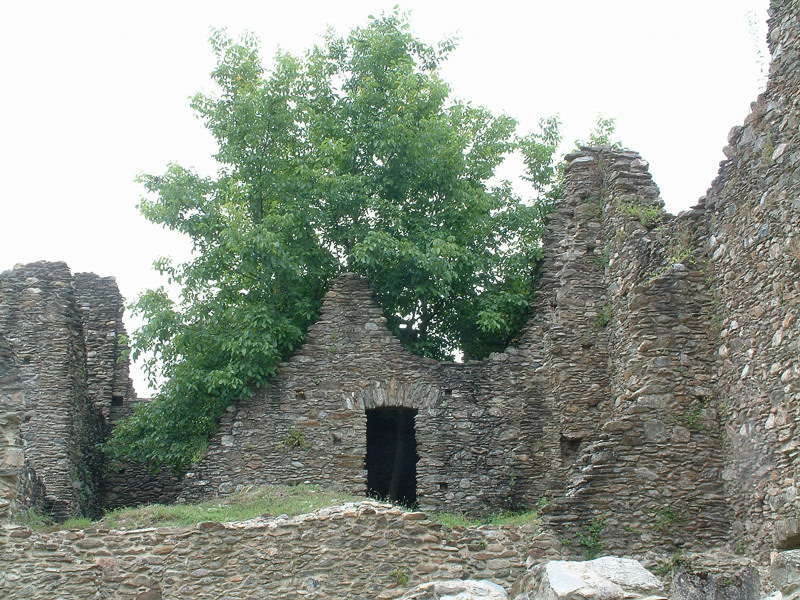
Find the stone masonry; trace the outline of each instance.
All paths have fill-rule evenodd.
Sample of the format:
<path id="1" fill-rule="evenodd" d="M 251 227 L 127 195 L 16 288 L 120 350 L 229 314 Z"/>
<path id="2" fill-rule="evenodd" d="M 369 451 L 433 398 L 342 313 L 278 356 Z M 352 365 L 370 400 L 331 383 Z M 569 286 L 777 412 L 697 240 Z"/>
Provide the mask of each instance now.
<path id="1" fill-rule="evenodd" d="M 557 556 L 553 537 L 536 531 L 535 525 L 517 526 L 446 527 L 427 519 L 425 515 L 373 502 L 365 502 L 324 509 L 299 517 L 266 517 L 241 523 L 201 523 L 197 526 L 128 530 L 88 529 L 39 534 L 21 526 L 0 527 L 0 598 L 110 598 L 135 600 L 180 598 L 203 599 L 335 598 L 355 600 L 400 598 L 413 584 L 436 579 L 489 578 L 508 587 L 524 572 L 528 554 L 541 558 Z"/>
<path id="2" fill-rule="evenodd" d="M 375 474 L 368 455 L 376 437 L 404 441 L 414 499 L 422 509 L 488 513 L 534 506 L 548 497 L 547 527 L 576 548 L 596 534 L 606 551 L 637 555 L 656 548 L 668 552 L 725 548 L 764 558 L 773 550 L 800 548 L 798 482 L 800 372 L 800 2 L 773 0 L 768 29 L 773 61 L 767 86 L 742 126 L 732 129 L 718 176 L 696 207 L 677 216 L 667 215 L 645 160 L 633 151 L 587 147 L 566 157 L 565 194 L 548 219 L 533 315 L 515 345 L 480 362 L 442 363 L 409 355 L 391 333 L 366 280 L 349 273 L 335 279 L 302 349 L 283 364 L 269 385 L 229 409 L 205 456 L 182 481 L 179 497 L 185 501 L 201 500 L 256 484 L 311 482 L 364 494 Z M 0 510 L 36 505 L 61 516 L 174 496 L 177 483 L 167 478 L 146 483 L 131 471 L 102 478 L 94 448 L 114 419 L 128 413 L 135 401 L 122 352 L 121 304 L 113 282 L 90 275 L 71 276 L 65 264 L 34 263 L 0 275 Z M 377 428 L 378 416 L 398 418 L 396 430 Z"/>
<path id="3" fill-rule="evenodd" d="M 717 181 L 696 207 L 676 217 L 666 214 L 646 162 L 636 153 L 605 148 L 584 149 L 567 157 L 565 196 L 548 220 L 534 317 L 515 346 L 482 362 L 440 364 L 408 356 L 389 332 L 365 281 L 347 274 L 335 282 L 303 349 L 285 365 L 270 386 L 229 411 L 206 457 L 184 481 L 183 499 L 199 499 L 255 483 L 310 481 L 365 491 L 365 409 L 394 406 L 416 409 L 418 503 L 422 508 L 489 512 L 535 504 L 542 495 L 552 499 L 549 522 L 566 536 L 581 537 L 574 524 L 602 529 L 607 550 L 638 553 L 654 546 L 673 550 L 743 544 L 755 553 L 800 545 L 797 505 L 798 318 L 800 245 L 798 103 L 798 14 L 796 2 L 775 2 L 771 10 L 770 42 L 774 58 L 769 84 L 743 126 L 733 129 Z"/>
<path id="4" fill-rule="evenodd" d="M 101 278 L 92 274 L 72 274 L 64 263 L 39 262 L 17 267 L 0 275 L 0 461 L 0 514 L 35 507 L 60 519 L 86 514 L 97 515 L 104 507 L 117 505 L 115 489 L 127 486 L 136 489 L 153 489 L 148 469 L 135 469 L 133 476 L 106 479 L 102 456 L 97 446 L 105 439 L 114 419 L 136 399 L 128 373 L 122 299 L 113 278 Z M 172 481 L 172 489 L 160 497 L 174 497 L 175 485 Z"/>

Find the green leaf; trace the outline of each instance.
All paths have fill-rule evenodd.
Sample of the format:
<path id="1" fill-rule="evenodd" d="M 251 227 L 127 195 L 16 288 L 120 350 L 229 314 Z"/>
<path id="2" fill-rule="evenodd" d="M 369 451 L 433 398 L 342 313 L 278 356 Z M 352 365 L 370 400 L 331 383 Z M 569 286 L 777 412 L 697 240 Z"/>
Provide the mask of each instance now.
<path id="1" fill-rule="evenodd" d="M 139 208 L 146 219 L 188 236 L 195 252 L 185 264 L 159 259 L 154 268 L 181 289 L 173 298 L 162 288 L 145 291 L 131 307 L 146 323 L 132 335 L 133 356 L 143 357 L 150 382 L 162 382 L 155 401 L 138 406 L 133 416 L 120 423 L 106 449 L 110 457 L 167 465 L 179 474 L 200 457 L 227 406 L 268 382 L 280 363 L 300 347 L 331 280 L 344 268 L 368 276 L 392 329 L 406 347 L 420 355 L 446 360 L 459 351 L 469 358 L 482 358 L 512 342 L 528 316 L 544 218 L 560 192 L 561 171 L 554 165 L 560 138 L 558 118 L 543 119 L 538 133 L 517 137 L 515 119 L 451 98 L 449 85 L 440 78 L 439 67 L 456 45 L 452 38 L 431 46 L 413 36 L 407 16 L 397 8 L 340 37 L 331 32 L 302 58 L 279 52 L 265 68 L 254 35 L 231 40 L 223 30 L 213 31 L 210 42 L 218 63 L 211 74 L 217 93 L 195 95 L 190 104 L 218 143 L 219 176 L 208 179 L 173 163 L 161 175 L 139 175 L 145 194 Z M 512 151 L 522 153 L 533 196 L 523 201 L 509 182 L 493 182 L 497 168 Z"/>

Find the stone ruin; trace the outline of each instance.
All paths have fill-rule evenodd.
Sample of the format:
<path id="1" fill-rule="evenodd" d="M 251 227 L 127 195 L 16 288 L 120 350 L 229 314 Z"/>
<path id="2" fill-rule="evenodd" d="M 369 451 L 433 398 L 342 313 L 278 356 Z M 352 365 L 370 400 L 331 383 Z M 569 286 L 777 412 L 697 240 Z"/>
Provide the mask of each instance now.
<path id="1" fill-rule="evenodd" d="M 414 502 L 422 509 L 487 513 L 533 506 L 548 497 L 546 524 L 564 539 L 577 535 L 570 523 L 593 523 L 602 528 L 606 551 L 636 556 L 651 549 L 700 550 L 722 547 L 762 558 L 775 549 L 800 548 L 798 430 L 800 399 L 800 30 L 797 3 L 772 1 L 769 42 L 773 58 L 768 85 L 742 126 L 732 129 L 717 179 L 695 207 L 676 216 L 666 214 L 645 160 L 634 152 L 587 147 L 566 157 L 565 195 L 548 219 L 534 315 L 515 345 L 480 362 L 441 363 L 408 354 L 390 332 L 366 280 L 348 273 L 335 280 L 302 349 L 285 363 L 269 386 L 229 409 L 205 456 L 181 482 L 129 465 L 124 472 L 105 474 L 96 446 L 136 401 L 128 375 L 121 301 L 113 279 L 69 272 L 64 263 L 34 263 L 0 274 L 0 513 L 36 506 L 61 518 L 141 502 L 203 499 L 254 484 L 310 482 Z"/>

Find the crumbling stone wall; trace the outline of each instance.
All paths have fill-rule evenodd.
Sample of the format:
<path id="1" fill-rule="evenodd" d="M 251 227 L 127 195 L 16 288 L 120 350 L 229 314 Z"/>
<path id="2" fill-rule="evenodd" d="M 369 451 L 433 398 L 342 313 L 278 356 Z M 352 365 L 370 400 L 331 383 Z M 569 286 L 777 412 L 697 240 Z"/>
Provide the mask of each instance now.
<path id="1" fill-rule="evenodd" d="M 129 374 L 128 347 L 126 331 L 122 318 L 124 309 L 122 297 L 113 277 L 100 277 L 92 273 L 76 273 L 73 280 L 75 299 L 83 327 L 83 334 L 86 351 L 87 385 L 87 392 L 94 406 L 101 411 L 106 420 L 110 419 L 112 407 L 122 407 L 135 400 L 136 396 Z"/>
<path id="2" fill-rule="evenodd" d="M 679 218 L 667 216 L 645 163 L 636 153 L 606 149 L 591 149 L 569 156 L 564 197 L 548 220 L 536 313 L 517 345 L 482 362 L 439 363 L 410 356 L 386 329 L 384 319 L 364 279 L 348 274 L 335 281 L 303 349 L 281 368 L 275 380 L 252 399 L 230 409 L 204 460 L 186 478 L 181 498 L 195 501 L 249 484 L 311 482 L 365 492 L 366 409 L 376 406 L 404 406 L 417 409 L 416 426 L 419 456 L 417 479 L 420 506 L 430 509 L 490 512 L 536 505 L 541 497 L 553 499 L 549 522 L 575 538 L 594 522 L 602 522 L 605 549 L 638 552 L 657 542 L 671 548 L 708 547 L 728 539 L 729 514 L 720 474 L 723 462 L 719 416 L 712 389 L 712 345 L 708 331 L 706 262 L 695 249 L 702 208 Z"/>
<path id="3" fill-rule="evenodd" d="M 102 439 L 103 424 L 101 415 L 94 413 L 87 397 L 85 350 L 82 337 L 82 326 L 75 305 L 71 274 L 65 263 L 34 263 L 3 273 L 0 279 L 0 332 L 7 341 L 15 357 L 22 389 L 10 398 L 15 409 L 24 413 L 17 435 L 25 460 L 41 480 L 45 488 L 45 506 L 55 517 L 64 518 L 85 512 L 96 512 L 99 484 L 96 467 L 99 458 L 94 446 Z"/>
<path id="4" fill-rule="evenodd" d="M 503 360 L 499 357 L 486 363 L 448 364 L 409 355 L 386 327 L 386 321 L 365 279 L 350 273 L 335 280 L 323 304 L 320 320 L 310 328 L 305 346 L 285 364 L 270 385 L 229 410 L 203 461 L 185 479 L 181 497 L 185 500 L 196 500 L 251 484 L 311 482 L 361 493 L 366 492 L 366 410 L 377 407 L 403 407 L 418 410 L 415 421 L 417 448 L 417 497 L 421 507 L 444 507 L 481 512 L 493 512 L 513 506 L 520 495 L 514 485 L 521 477 L 517 462 L 534 462 L 534 457 L 513 453 L 521 438 L 520 425 L 525 405 L 512 409 L 501 387 L 492 380 Z M 540 431 L 549 419 L 539 418 L 537 427 Z M 534 407 L 526 416 L 533 420 L 538 414 Z"/>
<path id="5" fill-rule="evenodd" d="M 122 316 L 122 300 L 113 278 L 100 278 L 92 274 L 72 274 L 64 263 L 39 262 L 17 267 L 0 275 L 0 441 L 0 461 L 1 503 L 8 503 L 7 511 L 35 507 L 60 519 L 83 514 L 98 515 L 104 503 L 105 488 L 103 460 L 97 446 L 108 436 L 110 421 L 133 402 L 135 396 L 129 376 Z M 119 481 L 111 481 L 111 498 L 115 485 L 149 490 L 153 488 L 148 470 L 141 469 Z M 171 485 L 174 498 L 175 481 L 167 479 L 164 486 Z"/>
<path id="6" fill-rule="evenodd" d="M 43 511 L 45 502 L 44 487 L 25 455 L 22 433 L 24 424 L 31 416 L 26 410 L 23 384 L 19 374 L 17 361 L 10 344 L 4 337 L 0 334 L 0 519 L 8 517 L 21 508 L 34 507 Z"/>
<path id="7" fill-rule="evenodd" d="M 793 548 L 800 546 L 800 524 L 798 520 L 798 424 L 800 405 L 800 166 L 800 3 L 794 0 L 772 2 L 769 41 L 773 57 L 767 89 L 752 106 L 744 125 L 732 129 L 720 172 L 704 200 L 707 234 L 701 243 L 709 256 L 710 322 L 716 355 L 714 391 L 724 422 L 725 489 L 733 512 L 732 539 L 740 540 L 750 549 Z"/>
<path id="8" fill-rule="evenodd" d="M 704 548 L 727 539 L 727 512 L 720 475 L 722 465 L 717 414 L 711 403 L 711 350 L 705 318 L 705 274 L 703 262 L 693 255 L 694 223 L 700 213 L 688 213 L 677 218 L 664 214 L 658 191 L 647 170 L 647 163 L 637 153 L 607 149 L 585 149 L 568 157 L 566 194 L 554 217 L 571 227 L 559 249 L 562 272 L 581 270 L 581 279 L 593 282 L 591 288 L 550 296 L 551 311 L 543 313 L 545 331 L 551 329 L 549 319 L 571 324 L 569 344 L 545 348 L 571 366 L 590 361 L 595 367 L 593 377 L 579 367 L 561 388 L 551 386 L 552 401 L 559 403 L 566 387 L 571 401 L 597 408 L 582 419 L 587 425 L 571 469 L 566 469 L 566 493 L 555 501 L 550 523 L 569 526 L 575 538 L 586 535 L 592 525 L 601 531 L 605 550 L 636 553 L 658 541 L 661 548 Z M 551 367 L 554 376 L 564 369 Z"/>
<path id="9" fill-rule="evenodd" d="M 554 557 L 557 544 L 551 537 L 537 532 L 535 526 L 487 526 L 449 529 L 428 520 L 424 514 L 367 502 L 323 509 L 300 517 L 263 518 L 241 523 L 203 523 L 193 527 L 154 528 L 126 531 L 95 529 L 38 534 L 24 527 L 0 526 L 0 596 L 35 598 L 78 598 L 111 597 L 122 599 L 171 598 L 344 598 L 353 599 L 396 598 L 420 582 L 438 579 L 487 578 L 509 587 L 524 570 L 526 557 Z"/>
<path id="10" fill-rule="evenodd" d="M 183 482 L 182 499 L 195 500 L 254 484 L 308 481 L 364 493 L 367 409 L 398 406 L 416 411 L 417 497 L 422 508 L 489 512 L 535 505 L 542 496 L 550 497 L 549 524 L 579 540 L 593 526 L 606 550 L 635 553 L 650 549 L 704 548 L 727 543 L 752 554 L 800 546 L 797 428 L 800 406 L 800 92 L 800 3 L 796 0 L 773 0 L 769 36 L 773 59 L 768 86 L 742 126 L 732 129 L 719 175 L 697 207 L 676 217 L 666 215 L 646 162 L 636 153 L 605 148 L 584 149 L 567 157 L 565 195 L 548 220 L 534 315 L 516 345 L 481 362 L 439 363 L 409 355 L 390 333 L 366 281 L 350 273 L 335 280 L 303 348 L 283 365 L 270 385 L 228 411 L 207 454 Z M 125 364 L 115 360 L 122 353 L 120 302 L 112 282 L 91 276 L 71 277 L 64 264 L 35 263 L 0 276 L 0 470 L 0 510 L 15 498 L 48 504 L 60 515 L 86 504 L 95 466 L 89 458 L 94 441 L 103 437 L 103 420 L 124 415 L 134 401 Z M 127 473 L 119 472 L 106 502 L 122 504 L 141 498 Z M 149 489 L 155 497 L 168 497 L 174 483 L 167 479 Z"/>

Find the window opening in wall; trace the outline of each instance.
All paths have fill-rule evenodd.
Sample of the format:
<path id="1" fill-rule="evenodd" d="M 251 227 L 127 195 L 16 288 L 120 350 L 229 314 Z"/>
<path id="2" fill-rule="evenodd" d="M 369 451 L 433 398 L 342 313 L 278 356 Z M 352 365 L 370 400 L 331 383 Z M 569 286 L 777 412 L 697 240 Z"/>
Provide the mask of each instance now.
<path id="1" fill-rule="evenodd" d="M 122 406 L 123 404 L 123 397 L 118 395 L 112 395 L 111 406 Z"/>
<path id="2" fill-rule="evenodd" d="M 562 434 L 560 440 L 562 459 L 562 463 L 566 465 L 570 464 L 575 461 L 581 448 L 582 442 L 582 438 L 571 438 L 567 437 Z"/>
<path id="3" fill-rule="evenodd" d="M 777 542 L 777 547 L 780 550 L 796 550 L 800 549 L 800 532 L 794 532 L 790 534 L 785 536 Z"/>
<path id="4" fill-rule="evenodd" d="M 392 501 L 407 506 L 412 506 L 416 501 L 416 465 L 418 458 L 416 451 L 415 422 L 417 410 L 400 407 L 384 407 L 366 410 L 367 422 L 366 466 L 367 470 L 367 492 L 369 496 Z"/>

